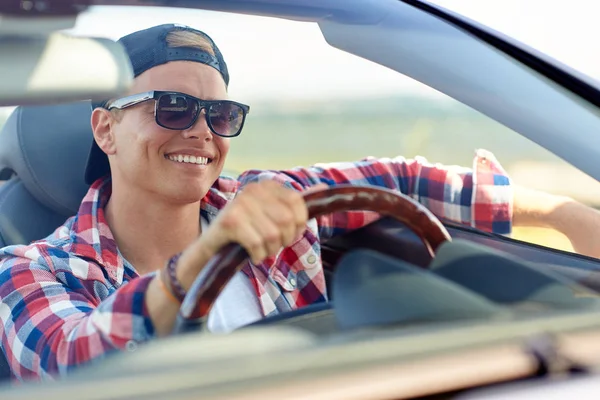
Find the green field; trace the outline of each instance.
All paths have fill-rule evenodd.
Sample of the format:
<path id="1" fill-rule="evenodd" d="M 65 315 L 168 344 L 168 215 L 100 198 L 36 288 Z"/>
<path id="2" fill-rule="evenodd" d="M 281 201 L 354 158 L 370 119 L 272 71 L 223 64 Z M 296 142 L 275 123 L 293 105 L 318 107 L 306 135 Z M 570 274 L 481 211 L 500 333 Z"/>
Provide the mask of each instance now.
<path id="1" fill-rule="evenodd" d="M 435 162 L 471 165 L 475 148 L 485 148 L 493 151 L 505 166 L 524 160 L 552 162 L 555 158 L 547 152 L 494 121 L 459 104 L 416 98 L 373 99 L 365 104 L 351 101 L 334 104 L 303 103 L 280 105 L 273 103 L 261 103 L 253 106 L 242 135 L 234 140 L 228 167 L 240 170 L 251 168 L 282 168 L 319 162 L 353 160 L 366 156 L 388 156 L 403 155 L 407 157 L 422 155 Z"/>

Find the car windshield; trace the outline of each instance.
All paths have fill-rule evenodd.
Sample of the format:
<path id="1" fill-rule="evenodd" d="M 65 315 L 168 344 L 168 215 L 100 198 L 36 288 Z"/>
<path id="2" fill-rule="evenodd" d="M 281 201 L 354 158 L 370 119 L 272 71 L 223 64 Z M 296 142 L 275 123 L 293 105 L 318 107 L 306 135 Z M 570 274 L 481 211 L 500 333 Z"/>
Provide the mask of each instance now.
<path id="1" fill-rule="evenodd" d="M 600 53 L 588 50 L 594 45 L 594 40 L 600 34 L 600 30 L 595 21 L 596 3 L 590 0 L 573 0 L 566 8 L 564 3 L 539 0 L 520 1 L 516 0 L 493 0 L 482 2 L 475 0 L 430 0 L 430 2 L 456 12 L 494 29 L 520 41 L 596 79 L 600 78 Z"/>
<path id="2" fill-rule="evenodd" d="M 423 84 L 382 66 L 328 46 L 316 23 L 197 10 L 183 10 L 175 8 L 146 8 L 141 13 L 139 7 L 95 7 L 78 18 L 76 27 L 71 32 L 78 35 L 118 38 L 130 32 L 168 21 L 199 27 L 213 36 L 226 56 L 232 78 L 229 90 L 230 98 L 251 104 L 252 110 L 242 135 L 233 142 L 225 173 L 233 175 L 248 169 L 278 169 L 324 162 L 357 160 L 368 156 L 387 157 L 402 155 L 408 158 L 421 156 L 432 162 L 471 166 L 475 149 L 482 148 L 492 152 L 517 184 L 572 197 L 594 207 L 600 206 L 600 184 L 551 153 L 488 117 Z M 555 24 L 572 16 L 560 14 L 558 5 L 539 6 L 544 18 L 529 19 L 528 7 L 516 1 L 485 7 L 475 1 L 462 0 L 440 0 L 435 3 L 487 24 L 545 52 L 593 76 L 598 76 L 596 54 L 571 43 L 580 39 L 573 29 L 554 30 Z M 570 242 L 558 232 L 541 228 L 516 228 L 512 234 L 514 238 L 572 252 Z M 580 26 L 578 17 L 573 16 L 572 26 Z"/>
<path id="3" fill-rule="evenodd" d="M 252 105 L 252 113 L 242 135 L 235 140 L 224 174 L 234 175 L 250 168 L 277 169 L 323 162 L 356 160 L 368 156 L 422 156 L 433 162 L 471 166 L 475 148 L 483 148 L 492 151 L 516 183 L 572 197 L 594 207 L 600 206 L 600 184 L 542 148 L 488 117 L 421 83 L 381 66 L 335 49 L 326 43 L 316 23 L 294 21 L 189 9 L 142 7 L 93 7 L 79 18 L 72 34 L 116 39 L 135 30 L 170 21 L 199 27 L 213 36 L 226 56 L 231 73 L 230 97 Z M 494 6 L 473 0 L 435 0 L 435 4 L 457 12 L 509 35 L 593 77 L 600 77 L 600 53 L 586 50 L 592 43 L 594 24 L 584 22 L 594 14 L 585 10 L 593 7 L 591 1 L 581 0 L 567 14 L 560 5 L 534 0 L 525 3 L 515 0 L 499 2 Z M 516 228 L 512 237 L 568 251 L 572 249 L 567 239 L 557 232 L 539 228 Z M 0 123 L 7 118 L 13 108 L 2 108 L 0 112 Z"/>

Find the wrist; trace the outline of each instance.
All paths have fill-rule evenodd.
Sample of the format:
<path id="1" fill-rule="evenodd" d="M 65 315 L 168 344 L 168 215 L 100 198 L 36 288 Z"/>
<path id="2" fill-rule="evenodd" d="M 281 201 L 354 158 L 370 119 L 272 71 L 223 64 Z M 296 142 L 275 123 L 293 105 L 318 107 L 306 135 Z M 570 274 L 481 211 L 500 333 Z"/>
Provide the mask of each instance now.
<path id="1" fill-rule="evenodd" d="M 175 266 L 176 273 L 176 277 L 185 291 L 188 291 L 197 276 L 208 262 L 216 253 L 208 243 L 200 238 L 180 255 Z"/>
<path id="2" fill-rule="evenodd" d="M 167 268 L 160 269 L 158 273 L 155 277 L 156 282 L 157 281 L 158 285 L 165 296 L 170 302 L 180 307 L 182 300 L 177 296 L 169 278 Z"/>
<path id="3" fill-rule="evenodd" d="M 166 265 L 161 271 L 161 277 L 168 283 L 166 285 L 177 301 L 181 304 L 184 300 L 187 293 L 187 289 L 182 286 L 181 281 L 177 275 L 179 264 L 179 259 L 182 254 L 178 254 L 169 259 Z"/>

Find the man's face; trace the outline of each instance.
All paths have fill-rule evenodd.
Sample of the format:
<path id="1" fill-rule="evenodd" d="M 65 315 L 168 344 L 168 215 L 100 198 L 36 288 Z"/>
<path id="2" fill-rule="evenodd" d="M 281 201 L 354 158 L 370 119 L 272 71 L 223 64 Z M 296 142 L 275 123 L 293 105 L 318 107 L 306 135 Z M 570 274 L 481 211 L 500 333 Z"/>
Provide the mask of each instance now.
<path id="1" fill-rule="evenodd" d="M 220 175 L 229 149 L 229 139 L 212 134 L 206 122 L 204 110 L 193 127 L 183 131 L 169 130 L 156 124 L 154 116 L 154 101 L 149 101 L 122 111 L 120 120 L 113 124 L 114 146 L 114 154 L 109 155 L 113 180 L 121 180 L 129 187 L 133 187 L 157 194 L 168 201 L 182 204 L 200 201 Z M 173 91 L 185 93 L 206 100 L 220 100 L 227 99 L 227 92 L 223 78 L 214 68 L 196 62 L 184 61 L 175 61 L 149 69 L 136 78 L 133 87 L 128 91 L 132 94 L 153 90 Z M 205 165 L 175 161 L 171 159 L 180 156 L 206 157 L 210 161 Z"/>

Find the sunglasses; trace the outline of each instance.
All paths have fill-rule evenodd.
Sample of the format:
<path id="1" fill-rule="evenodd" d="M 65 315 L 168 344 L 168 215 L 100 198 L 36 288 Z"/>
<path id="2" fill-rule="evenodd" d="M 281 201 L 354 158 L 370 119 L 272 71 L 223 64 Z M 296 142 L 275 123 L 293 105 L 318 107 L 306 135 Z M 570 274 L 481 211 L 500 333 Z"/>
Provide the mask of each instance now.
<path id="1" fill-rule="evenodd" d="M 224 137 L 234 137 L 240 134 L 250 107 L 234 101 L 224 100 L 203 100 L 185 93 L 162 91 L 148 91 L 107 102 L 104 108 L 109 110 L 116 109 L 122 110 L 150 100 L 155 100 L 155 120 L 158 125 L 167 129 L 178 130 L 186 130 L 194 125 L 202 111 L 205 110 L 206 123 L 213 134 Z"/>

